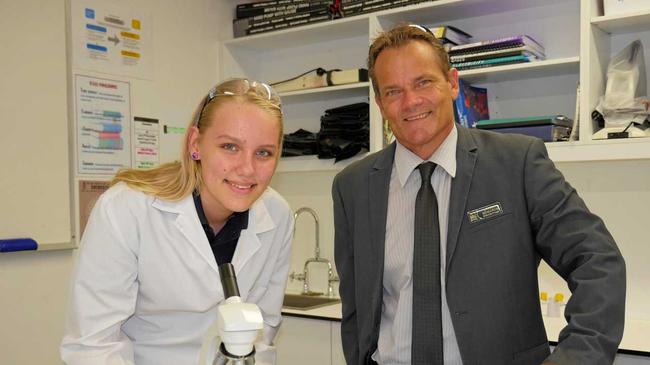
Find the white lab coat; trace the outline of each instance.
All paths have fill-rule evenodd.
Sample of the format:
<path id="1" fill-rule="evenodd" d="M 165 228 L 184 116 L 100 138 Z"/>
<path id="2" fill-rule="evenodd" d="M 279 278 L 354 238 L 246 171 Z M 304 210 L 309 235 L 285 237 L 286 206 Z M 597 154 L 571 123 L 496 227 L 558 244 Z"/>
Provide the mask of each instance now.
<path id="1" fill-rule="evenodd" d="M 197 365 L 204 333 L 216 320 L 217 306 L 224 298 L 216 262 L 200 222 L 191 196 L 175 202 L 152 197 L 120 183 L 106 191 L 96 203 L 86 227 L 72 284 L 71 304 L 61 348 L 62 359 L 70 365 Z M 256 346 L 258 363 L 273 363 L 276 349 L 270 346 L 281 321 L 281 309 L 289 265 L 293 217 L 289 205 L 277 192 L 269 188 L 250 208 L 248 228 L 242 231 L 232 262 L 234 266 L 241 295 L 244 301 L 258 304 L 265 320 L 263 334 Z"/>

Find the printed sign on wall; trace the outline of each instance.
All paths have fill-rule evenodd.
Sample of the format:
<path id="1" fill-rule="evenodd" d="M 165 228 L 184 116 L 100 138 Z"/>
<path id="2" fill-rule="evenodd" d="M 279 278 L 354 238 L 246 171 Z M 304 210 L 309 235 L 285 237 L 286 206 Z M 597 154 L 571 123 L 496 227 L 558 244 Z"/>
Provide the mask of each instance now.
<path id="1" fill-rule="evenodd" d="M 151 33 L 152 27 L 150 17 L 143 12 L 138 12 L 103 1 L 91 0 L 73 0 L 71 7 L 71 27 L 73 50 L 73 68 L 90 70 L 104 73 L 129 76 L 146 79 L 152 79 L 153 56 L 151 50 Z"/>
<path id="2" fill-rule="evenodd" d="M 134 158 L 134 167 L 140 169 L 145 169 L 154 167 L 159 164 L 159 123 L 158 119 L 148 118 L 135 116 L 133 123 L 133 138 L 134 144 L 133 148 Z"/>
<path id="3" fill-rule="evenodd" d="M 130 138 L 131 127 L 130 94 L 130 84 L 126 82 L 103 79 L 79 75 L 75 75 L 75 92 L 78 174 L 112 175 L 124 167 L 131 167 Z"/>

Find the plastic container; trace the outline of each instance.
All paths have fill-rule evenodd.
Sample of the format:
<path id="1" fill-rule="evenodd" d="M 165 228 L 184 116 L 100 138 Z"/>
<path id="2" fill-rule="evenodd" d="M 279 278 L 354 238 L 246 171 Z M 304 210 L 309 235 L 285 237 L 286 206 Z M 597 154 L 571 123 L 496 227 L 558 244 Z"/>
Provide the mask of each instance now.
<path id="1" fill-rule="evenodd" d="M 547 316 L 550 317 L 561 317 L 562 313 L 562 307 L 565 305 L 564 300 L 564 295 L 561 293 L 556 293 L 553 299 L 548 301 L 547 308 Z"/>
<path id="2" fill-rule="evenodd" d="M 604 15 L 615 15 L 627 13 L 635 13 L 647 11 L 650 11 L 650 1 L 646 0 L 603 0 L 604 10 Z"/>

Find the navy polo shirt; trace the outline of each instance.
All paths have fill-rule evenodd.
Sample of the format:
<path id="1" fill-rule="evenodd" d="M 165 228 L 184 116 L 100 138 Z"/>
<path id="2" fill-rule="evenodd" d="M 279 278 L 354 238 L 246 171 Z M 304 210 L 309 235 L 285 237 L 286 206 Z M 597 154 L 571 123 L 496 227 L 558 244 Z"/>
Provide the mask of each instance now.
<path id="1" fill-rule="evenodd" d="M 248 227 L 249 211 L 239 212 L 233 213 L 226 223 L 216 235 L 209 224 L 204 211 L 199 194 L 194 194 L 194 203 L 201 223 L 218 265 L 231 262 L 242 230 Z"/>

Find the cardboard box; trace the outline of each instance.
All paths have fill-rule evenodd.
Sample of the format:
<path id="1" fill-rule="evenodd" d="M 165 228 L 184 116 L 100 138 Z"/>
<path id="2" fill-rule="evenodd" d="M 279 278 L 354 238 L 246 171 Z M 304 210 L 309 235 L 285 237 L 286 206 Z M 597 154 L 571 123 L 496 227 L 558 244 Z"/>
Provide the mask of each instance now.
<path id="1" fill-rule="evenodd" d="M 615 15 L 627 13 L 627 14 L 641 12 L 646 11 L 650 11 L 650 1 L 646 0 L 603 0 L 604 10 L 604 15 Z"/>

